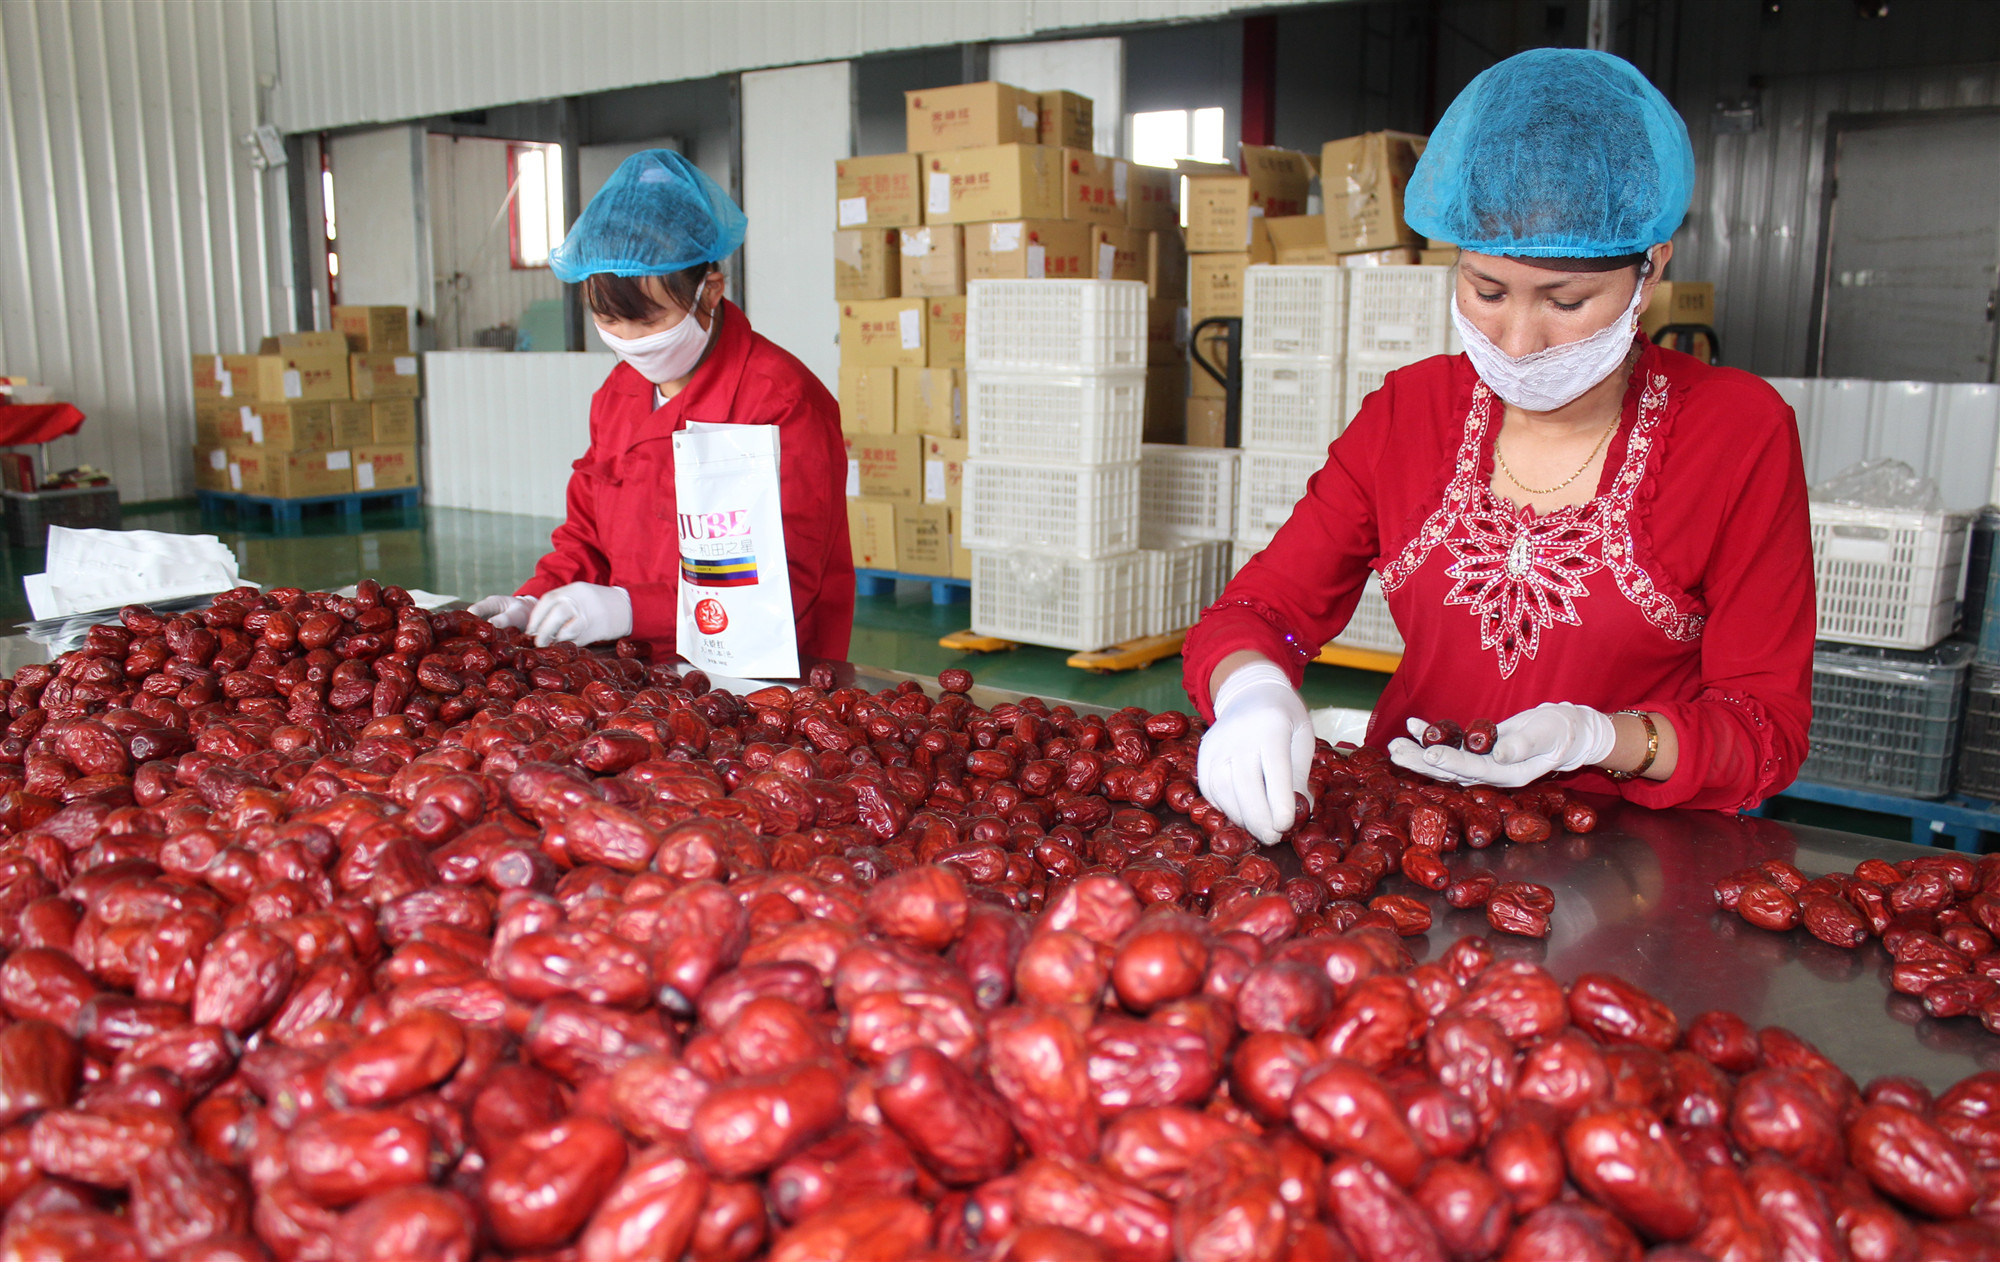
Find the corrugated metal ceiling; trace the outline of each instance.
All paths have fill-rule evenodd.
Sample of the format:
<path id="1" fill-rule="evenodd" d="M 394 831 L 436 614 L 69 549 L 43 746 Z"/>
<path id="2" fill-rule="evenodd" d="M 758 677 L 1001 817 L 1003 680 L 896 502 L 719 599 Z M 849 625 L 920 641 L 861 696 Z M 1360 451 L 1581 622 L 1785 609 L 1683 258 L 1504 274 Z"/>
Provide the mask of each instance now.
<path id="1" fill-rule="evenodd" d="M 307 131 L 424 117 L 516 102 L 703 77 L 746 69 L 842 59 L 890 50 L 1028 38 L 1047 32 L 1099 26 L 1202 18 L 1249 8 L 1272 8 L 1308 0 L 934 0 L 890 4 L 872 0 L 682 0 L 678 3 L 633 3 L 628 0 L 463 0 L 449 4 L 385 4 L 375 0 L 288 0 L 276 8 L 281 72 L 273 106 L 285 131 Z"/>

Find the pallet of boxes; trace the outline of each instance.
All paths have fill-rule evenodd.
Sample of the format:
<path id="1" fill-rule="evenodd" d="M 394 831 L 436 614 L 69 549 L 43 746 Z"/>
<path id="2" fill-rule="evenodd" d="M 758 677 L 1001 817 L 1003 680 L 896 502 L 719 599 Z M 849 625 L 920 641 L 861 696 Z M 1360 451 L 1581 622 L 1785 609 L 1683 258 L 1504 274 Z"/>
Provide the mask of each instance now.
<path id="1" fill-rule="evenodd" d="M 840 411 L 848 446 L 850 532 L 863 590 L 892 577 L 971 580 L 973 561 L 964 543 L 962 480 L 971 417 L 978 405 L 966 372 L 967 285 L 981 280 L 1131 280 L 1163 298 L 1158 372 L 1139 371 L 1141 400 L 1163 427 L 1177 430 L 1186 377 L 1173 347 L 1182 259 L 1168 172 L 1138 169 L 1091 151 L 1092 102 L 1071 92 L 1036 93 L 992 82 L 906 93 L 908 152 L 843 159 L 837 168 L 836 297 L 840 304 Z M 946 583 L 934 582 L 934 594 L 948 599 Z"/>
<path id="2" fill-rule="evenodd" d="M 1232 574 L 1274 538 L 1326 458 L 1329 445 L 1388 372 L 1432 355 L 1457 351 L 1449 317 L 1452 276 L 1450 251 L 1434 252 L 1403 222 L 1402 195 L 1425 138 L 1384 132 L 1326 143 L 1321 154 L 1322 214 L 1268 219 L 1269 258 L 1251 261 L 1242 280 L 1243 349 L 1240 475 Z M 1377 580 L 1371 575 L 1355 614 L 1322 659 L 1377 669 L 1393 669 L 1404 647 Z"/>
<path id="3" fill-rule="evenodd" d="M 414 505 L 418 496 L 418 409 L 421 392 L 417 356 L 411 351 L 406 308 L 335 306 L 333 330 L 280 334 L 265 338 L 255 354 L 196 355 L 192 358 L 197 432 L 194 453 L 197 494 L 205 505 L 260 506 L 278 522 L 296 522 L 307 504 L 333 503 L 346 512 L 358 512 L 362 501 L 384 499 Z"/>

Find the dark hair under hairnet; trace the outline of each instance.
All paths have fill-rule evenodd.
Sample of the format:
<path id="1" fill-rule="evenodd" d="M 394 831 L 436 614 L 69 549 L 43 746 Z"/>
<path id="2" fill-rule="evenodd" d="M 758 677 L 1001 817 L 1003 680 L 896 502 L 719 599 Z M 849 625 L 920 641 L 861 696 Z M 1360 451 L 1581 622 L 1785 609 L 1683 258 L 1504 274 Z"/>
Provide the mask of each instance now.
<path id="1" fill-rule="evenodd" d="M 1596 258 L 1637 254 L 1669 239 L 1684 218 L 1693 192 L 1694 159 L 1685 123 L 1661 93 L 1631 64 L 1610 54 L 1580 49 L 1539 49 L 1516 55 L 1484 71 L 1458 95 L 1434 131 L 1405 193 L 1405 218 L 1411 229 L 1470 251 L 1511 257 Z"/>

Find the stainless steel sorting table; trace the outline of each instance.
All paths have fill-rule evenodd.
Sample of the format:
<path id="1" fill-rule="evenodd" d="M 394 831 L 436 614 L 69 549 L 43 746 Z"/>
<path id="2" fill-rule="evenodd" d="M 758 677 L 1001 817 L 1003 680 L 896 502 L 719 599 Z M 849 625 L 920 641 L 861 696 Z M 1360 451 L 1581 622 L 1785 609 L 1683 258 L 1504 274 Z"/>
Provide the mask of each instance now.
<path id="1" fill-rule="evenodd" d="M 1488 937 L 1504 957 L 1539 961 L 1565 983 L 1586 972 L 1605 972 L 1624 977 L 1670 1004 L 1684 1022 L 1709 1009 L 1728 1009 L 1758 1026 L 1783 1025 L 1813 1042 L 1861 1084 L 1880 1074 L 1910 1074 L 1936 1090 L 1981 1069 L 2000 1069 L 2000 1037 L 1987 1033 L 1974 1017 L 1932 1020 L 1917 1000 L 1890 990 L 1888 954 L 1874 941 L 1855 951 L 1826 945 L 1800 929 L 1781 934 L 1756 929 L 1713 903 L 1713 885 L 1722 875 L 1768 858 L 1789 860 L 1811 875 L 1850 869 L 1871 855 L 1893 862 L 1939 850 L 1775 821 L 1697 811 L 1656 811 L 1596 798 L 1603 815 L 1597 831 L 1534 845 L 1505 844 L 1446 856 L 1455 873 L 1480 870 L 1548 885 L 1557 897 L 1547 940 L 1520 939 L 1492 931 L 1481 911 L 1453 911 L 1440 896 L 1421 891 L 1437 918 L 1429 933 L 1408 943 L 1425 959 L 1468 933 Z M 1297 871 L 1288 847 L 1269 852 L 1288 873 Z M 1384 889 L 1412 893 L 1401 879 L 1390 879 Z"/>

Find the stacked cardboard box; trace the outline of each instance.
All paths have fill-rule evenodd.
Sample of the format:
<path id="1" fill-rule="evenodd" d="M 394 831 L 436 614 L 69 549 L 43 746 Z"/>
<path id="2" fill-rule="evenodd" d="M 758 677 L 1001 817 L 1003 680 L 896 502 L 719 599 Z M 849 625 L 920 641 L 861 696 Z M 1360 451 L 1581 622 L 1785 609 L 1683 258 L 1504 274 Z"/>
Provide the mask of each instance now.
<path id="1" fill-rule="evenodd" d="M 857 567 L 969 578 L 970 556 L 959 546 L 957 471 L 963 464 L 966 417 L 965 328 L 967 282 L 984 279 L 1136 279 L 1171 304 L 1184 287 L 1184 265 L 1169 172 L 1147 170 L 1092 152 L 1093 111 L 1090 99 L 1070 92 L 1033 93 L 1003 83 L 989 82 L 906 93 L 906 152 L 843 159 L 837 166 L 835 294 L 841 305 L 839 399 L 850 451 L 850 521 Z M 1177 411 L 1185 368 L 1168 362 L 1159 387 Z"/>
<path id="2" fill-rule="evenodd" d="M 264 338 L 256 354 L 197 355 L 192 360 L 196 417 L 195 468 L 197 489 L 290 499 L 416 487 L 419 383 L 417 357 L 410 351 L 406 309 L 399 307 L 334 307 L 334 330 L 283 334 Z"/>
<path id="3" fill-rule="evenodd" d="M 1306 154 L 1265 146 L 1243 145 L 1241 167 L 1184 161 L 1179 172 L 1185 178 L 1188 317 L 1192 343 L 1206 361 L 1227 372 L 1227 338 L 1220 325 L 1203 330 L 1203 322 L 1215 317 L 1242 318 L 1245 271 L 1253 264 L 1274 262 L 1276 245 L 1271 222 L 1304 215 L 1314 171 L 1312 159 Z M 1185 440 L 1190 446 L 1224 446 L 1224 384 L 1196 364 L 1191 369 Z"/>

